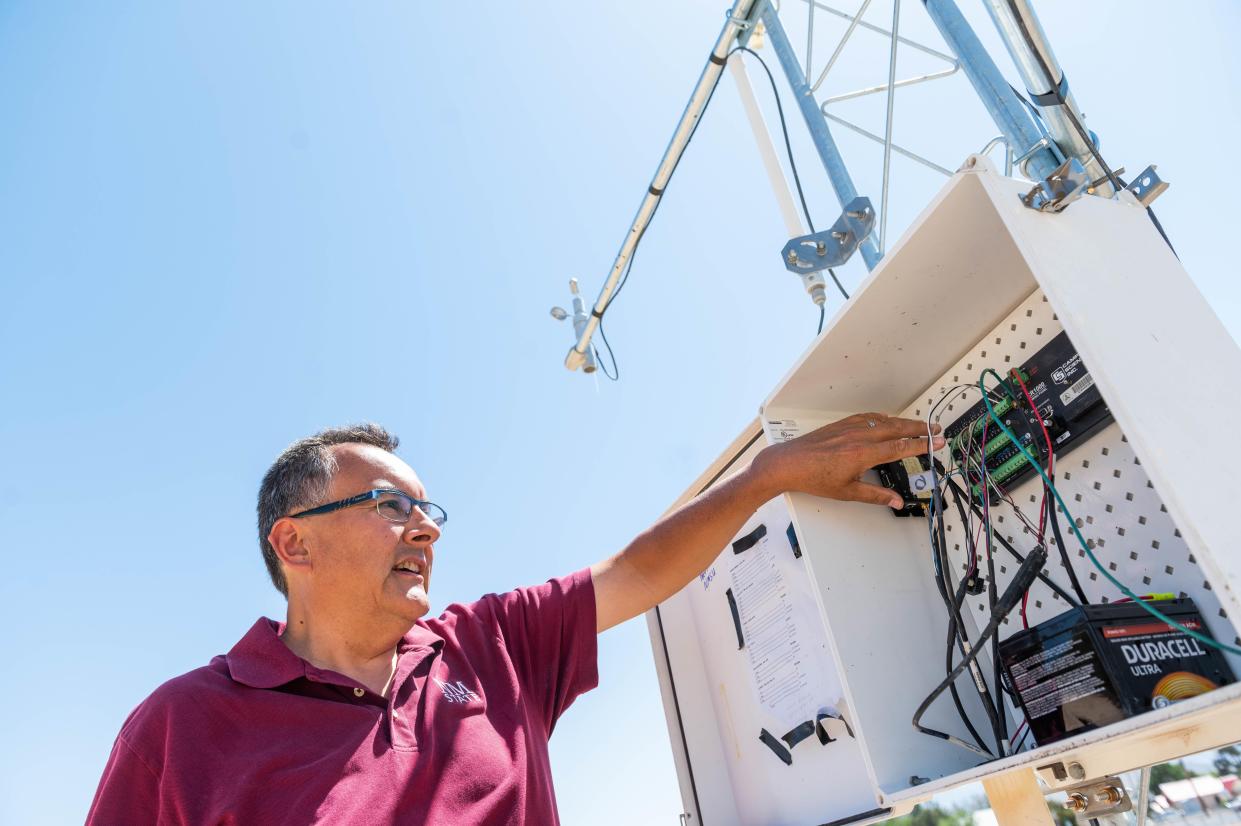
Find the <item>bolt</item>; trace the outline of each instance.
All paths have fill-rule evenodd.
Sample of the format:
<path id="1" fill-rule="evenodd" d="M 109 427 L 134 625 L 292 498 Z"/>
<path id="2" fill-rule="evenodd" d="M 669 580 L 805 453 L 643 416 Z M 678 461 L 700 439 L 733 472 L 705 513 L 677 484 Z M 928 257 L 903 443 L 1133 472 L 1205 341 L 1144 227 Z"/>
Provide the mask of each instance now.
<path id="1" fill-rule="evenodd" d="M 1114 804 L 1119 803 L 1122 798 L 1122 793 L 1117 787 L 1109 786 L 1098 791 L 1095 796 L 1097 801 L 1104 804 Z"/>
<path id="2" fill-rule="evenodd" d="M 797 263 L 798 259 L 797 254 L 795 250 L 789 250 L 787 256 L 787 260 L 789 264 L 793 264 Z"/>
<path id="3" fill-rule="evenodd" d="M 1081 764 L 1077 762 L 1072 762 L 1068 764 L 1067 768 L 1069 776 L 1076 780 L 1083 780 L 1085 777 L 1085 771 Z"/>
<path id="4" fill-rule="evenodd" d="M 1084 811 L 1088 805 L 1088 801 L 1086 797 L 1079 792 L 1075 792 L 1068 795 L 1066 800 L 1065 807 L 1069 810 L 1075 812 Z"/>
<path id="5" fill-rule="evenodd" d="M 822 257 L 826 254 L 826 246 L 824 242 L 820 240 L 816 242 L 816 250 L 818 255 Z"/>
<path id="6" fill-rule="evenodd" d="M 835 240 L 844 242 L 849 236 L 849 232 L 837 231 L 832 231 L 831 235 Z"/>
<path id="7" fill-rule="evenodd" d="M 848 216 L 856 220 L 861 220 L 870 213 L 868 209 L 864 209 L 862 210 L 848 211 Z"/>

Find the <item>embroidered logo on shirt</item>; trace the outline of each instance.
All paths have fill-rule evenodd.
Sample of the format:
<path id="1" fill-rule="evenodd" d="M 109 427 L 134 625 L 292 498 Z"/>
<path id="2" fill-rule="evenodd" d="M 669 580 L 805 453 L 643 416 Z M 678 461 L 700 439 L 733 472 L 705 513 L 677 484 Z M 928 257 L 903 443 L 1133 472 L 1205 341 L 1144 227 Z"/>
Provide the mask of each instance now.
<path id="1" fill-rule="evenodd" d="M 433 677 L 434 682 L 440 687 L 446 700 L 451 704 L 466 703 L 472 700 L 480 700 L 479 696 L 460 681 L 453 683 L 447 683 L 437 678 Z"/>

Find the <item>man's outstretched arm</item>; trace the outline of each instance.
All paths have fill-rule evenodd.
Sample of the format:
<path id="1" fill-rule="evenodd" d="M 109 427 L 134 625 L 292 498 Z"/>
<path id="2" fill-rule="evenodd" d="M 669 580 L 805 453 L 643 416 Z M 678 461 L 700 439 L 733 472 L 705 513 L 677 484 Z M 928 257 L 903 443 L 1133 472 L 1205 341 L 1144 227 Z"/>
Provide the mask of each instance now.
<path id="1" fill-rule="evenodd" d="M 747 468 L 702 494 L 647 529 L 617 554 L 591 567 L 596 599 L 597 630 L 601 632 L 639 614 L 668 598 L 706 568 L 759 506 L 783 492 L 802 492 L 827 498 L 899 507 L 901 498 L 888 489 L 858 480 L 862 473 L 876 465 L 928 452 L 925 422 L 870 413 L 851 416 L 796 439 L 765 448 Z M 941 436 L 934 437 L 936 449 L 944 444 Z"/>

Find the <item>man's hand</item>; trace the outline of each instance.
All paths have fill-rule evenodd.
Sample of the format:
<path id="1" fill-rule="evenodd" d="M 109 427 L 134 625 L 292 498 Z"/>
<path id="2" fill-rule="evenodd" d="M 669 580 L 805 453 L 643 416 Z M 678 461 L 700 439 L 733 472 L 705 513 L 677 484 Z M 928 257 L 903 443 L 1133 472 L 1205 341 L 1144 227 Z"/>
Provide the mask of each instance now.
<path id="1" fill-rule="evenodd" d="M 861 474 L 876 465 L 929 452 L 925 422 L 868 413 L 852 416 L 785 443 L 766 447 L 747 469 L 718 484 L 642 533 L 620 553 L 592 567 L 597 613 L 597 628 L 600 632 L 645 611 L 672 595 L 708 566 L 758 507 L 783 492 L 802 492 L 828 498 L 901 507 L 901 498 L 886 488 L 860 481 Z M 942 436 L 934 436 L 931 443 L 937 449 L 945 444 Z"/>
<path id="2" fill-rule="evenodd" d="M 796 439 L 764 449 L 754 461 L 751 472 L 765 479 L 765 485 L 777 492 L 801 492 L 832 499 L 864 502 L 898 508 L 903 504 L 901 498 L 890 489 L 860 481 L 861 473 L 879 464 L 928 453 L 926 422 L 890 417 L 876 413 L 863 413 L 835 422 Z M 944 445 L 943 436 L 934 436 L 933 445 L 937 450 Z M 938 434 L 942 428 L 935 424 L 933 432 Z"/>

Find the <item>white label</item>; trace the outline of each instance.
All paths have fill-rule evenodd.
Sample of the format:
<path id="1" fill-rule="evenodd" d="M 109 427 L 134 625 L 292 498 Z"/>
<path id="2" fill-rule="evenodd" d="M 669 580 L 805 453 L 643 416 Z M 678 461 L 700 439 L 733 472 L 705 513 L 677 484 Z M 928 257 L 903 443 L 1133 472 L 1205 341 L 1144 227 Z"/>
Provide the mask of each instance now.
<path id="1" fill-rule="evenodd" d="M 1061 392 L 1060 399 L 1063 405 L 1067 405 L 1095 384 L 1094 379 L 1090 374 L 1086 374 L 1062 393 Z"/>
<path id="2" fill-rule="evenodd" d="M 931 472 L 929 470 L 916 474 L 909 475 L 909 487 L 914 496 L 920 498 L 930 498 L 931 494 L 932 484 Z"/>
<path id="3" fill-rule="evenodd" d="M 795 420 L 789 419 L 782 420 L 767 420 L 766 423 L 769 435 L 775 442 L 786 442 L 798 437 L 801 433 L 799 425 Z"/>

